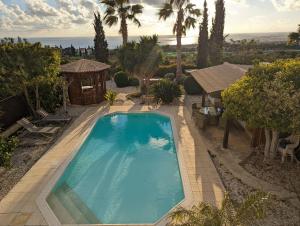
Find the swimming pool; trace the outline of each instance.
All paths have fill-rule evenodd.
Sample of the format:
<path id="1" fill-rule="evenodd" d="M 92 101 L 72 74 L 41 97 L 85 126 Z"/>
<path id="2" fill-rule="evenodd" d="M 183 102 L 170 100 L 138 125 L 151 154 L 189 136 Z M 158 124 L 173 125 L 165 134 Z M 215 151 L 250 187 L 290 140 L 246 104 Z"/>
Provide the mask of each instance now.
<path id="1" fill-rule="evenodd" d="M 75 156 L 59 179 L 47 198 L 47 203 L 62 224 L 150 224 L 158 221 L 174 207 L 184 199 L 184 194 L 170 118 L 159 114 L 151 113 L 117 113 L 100 117 Z"/>

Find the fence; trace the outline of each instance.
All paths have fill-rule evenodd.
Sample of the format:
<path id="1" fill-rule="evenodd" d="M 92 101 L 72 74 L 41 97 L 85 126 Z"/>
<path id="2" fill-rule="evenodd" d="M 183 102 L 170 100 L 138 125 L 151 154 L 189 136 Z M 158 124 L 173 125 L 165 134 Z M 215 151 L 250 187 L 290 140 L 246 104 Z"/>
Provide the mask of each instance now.
<path id="1" fill-rule="evenodd" d="M 16 96 L 12 96 L 0 101 L 0 127 L 1 129 L 5 129 L 12 125 L 18 120 L 23 117 L 29 115 L 29 112 L 27 104 L 25 99 L 23 95 L 20 95 Z"/>

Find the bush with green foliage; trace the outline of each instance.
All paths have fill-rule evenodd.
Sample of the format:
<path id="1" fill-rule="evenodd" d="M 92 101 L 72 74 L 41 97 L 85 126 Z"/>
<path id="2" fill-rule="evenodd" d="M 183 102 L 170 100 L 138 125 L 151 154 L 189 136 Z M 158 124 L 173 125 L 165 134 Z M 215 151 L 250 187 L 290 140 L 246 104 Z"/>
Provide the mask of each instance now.
<path id="1" fill-rule="evenodd" d="M 4 138 L 0 137 L 0 166 L 6 167 L 10 167 L 11 163 L 11 161 L 12 153 L 14 152 L 18 145 L 18 139 L 14 137 L 10 138 Z"/>
<path id="2" fill-rule="evenodd" d="M 129 86 L 133 86 L 138 87 L 140 83 L 139 79 L 135 77 L 129 77 Z"/>
<path id="3" fill-rule="evenodd" d="M 129 84 L 129 76 L 126 72 L 120 71 L 118 72 L 114 75 L 114 80 L 117 86 L 117 87 L 121 88 L 123 87 L 127 87 Z"/>
<path id="4" fill-rule="evenodd" d="M 257 219 L 263 219 L 266 215 L 267 207 L 270 206 L 270 202 L 271 198 L 270 195 L 262 192 L 256 192 L 248 195 L 242 203 L 237 203 L 230 199 L 229 195 L 227 193 L 225 196 L 220 209 L 212 205 L 208 204 L 204 202 L 198 204 L 194 206 L 190 209 L 186 209 L 182 207 L 176 209 L 168 216 L 171 221 L 168 226 L 221 226 L 239 226 L 254 225 Z"/>
<path id="5" fill-rule="evenodd" d="M 176 81 L 178 84 L 183 86 L 184 84 L 184 82 L 188 76 L 187 76 L 183 74 L 183 75 L 179 77 Z"/>
<path id="6" fill-rule="evenodd" d="M 175 73 L 168 73 L 164 75 L 164 78 L 169 80 L 172 81 L 176 78 L 176 77 Z"/>
<path id="7" fill-rule="evenodd" d="M 151 87 L 151 92 L 154 96 L 156 101 L 158 102 L 162 102 L 164 104 L 168 104 L 172 103 L 175 98 L 179 98 L 182 94 L 182 93 L 181 89 L 179 85 L 171 81 L 166 79 L 163 79 L 158 82 L 153 84 Z"/>
<path id="8" fill-rule="evenodd" d="M 189 77 L 186 77 L 183 84 L 184 84 L 184 88 L 187 94 L 192 95 L 199 95 L 203 93 L 203 89 L 201 87 L 195 80 L 192 76 L 187 76 Z"/>
<path id="9" fill-rule="evenodd" d="M 171 64 L 169 65 L 163 65 L 159 66 L 158 71 L 157 69 L 156 76 L 159 77 L 164 77 L 166 74 L 171 73 L 175 74 L 176 72 L 176 66 L 177 68 L 176 64 Z"/>
<path id="10" fill-rule="evenodd" d="M 42 83 L 39 86 L 39 91 L 40 101 L 41 107 L 47 111 L 47 112 L 54 113 L 63 103 L 63 92 L 62 87 L 58 81 L 57 80 L 53 80 L 53 81 Z M 36 106 L 35 92 L 34 87 L 30 87 L 29 89 L 30 99 L 34 101 L 33 102 Z"/>
<path id="11" fill-rule="evenodd" d="M 117 93 L 111 90 L 108 90 L 105 95 L 104 97 L 106 101 L 107 100 L 111 106 L 112 105 L 113 105 L 116 99 L 117 95 Z"/>
<path id="12" fill-rule="evenodd" d="M 172 73 L 176 74 L 176 70 L 177 66 L 176 64 L 171 64 L 167 65 L 160 65 L 156 73 L 154 74 L 158 77 L 163 77 L 167 74 Z M 195 69 L 197 68 L 196 65 L 190 64 L 183 64 L 182 67 L 184 73 L 187 70 Z"/>
<path id="13" fill-rule="evenodd" d="M 60 64 L 60 52 L 57 48 L 45 47 L 38 43 L 31 44 L 25 40 L 19 39 L 16 44 L 12 39 L 3 39 L 0 44 L 0 58 L 1 66 L 0 74 L 1 86 L 5 87 L 5 89 L 0 89 L 2 97 L 24 93 L 25 99 L 32 113 L 35 112 L 32 100 L 29 96 L 30 88 L 35 87 L 36 94 L 34 99 L 43 101 L 42 97 L 38 99 L 40 87 L 44 83 L 46 83 L 58 79 Z M 45 99 L 49 99 L 47 95 Z"/>

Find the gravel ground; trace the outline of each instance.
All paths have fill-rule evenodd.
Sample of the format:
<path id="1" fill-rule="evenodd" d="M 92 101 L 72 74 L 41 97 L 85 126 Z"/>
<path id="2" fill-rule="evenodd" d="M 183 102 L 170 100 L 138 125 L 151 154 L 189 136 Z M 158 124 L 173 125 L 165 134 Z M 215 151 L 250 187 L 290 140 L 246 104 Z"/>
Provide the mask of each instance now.
<path id="1" fill-rule="evenodd" d="M 2 168 L 0 172 L 0 201 L 4 198 L 6 194 L 10 191 L 34 164 L 48 149 L 47 145 L 42 145 L 44 146 L 29 147 L 23 148 L 25 147 L 18 147 L 16 151 L 14 153 L 12 159 L 12 167 L 8 169 L 4 169 Z"/>
<path id="2" fill-rule="evenodd" d="M 278 185 L 290 191 L 300 193 L 300 165 L 298 168 L 296 164 L 289 161 L 282 164 L 279 159 L 274 160 L 274 161 L 267 164 L 263 162 L 263 155 L 260 153 L 253 153 L 244 161 L 242 165 L 248 172 L 257 177 L 272 184 Z"/>
<path id="3" fill-rule="evenodd" d="M 258 221 L 251 225 L 260 226 L 300 226 L 300 206 L 298 210 L 287 201 L 278 200 L 274 197 L 271 202 L 271 204 L 268 208 L 266 218 Z M 250 192 L 255 192 L 255 189 L 245 184 L 241 181 L 233 176 L 217 159 L 216 157 L 213 157 L 213 161 L 218 171 L 226 189 L 232 199 L 240 203 Z"/>
<path id="4" fill-rule="evenodd" d="M 11 162 L 11 168 L 6 169 L 0 166 L 0 202 L 6 195 L 30 169 L 49 149 L 56 140 L 71 123 L 62 126 L 62 127 L 58 133 L 52 138 L 50 144 L 31 146 L 19 146 L 13 154 Z M 25 141 L 29 141 L 29 143 L 44 143 L 50 139 L 36 135 L 36 137 L 28 136 L 24 136 L 23 138 L 19 138 L 20 142 Z"/>

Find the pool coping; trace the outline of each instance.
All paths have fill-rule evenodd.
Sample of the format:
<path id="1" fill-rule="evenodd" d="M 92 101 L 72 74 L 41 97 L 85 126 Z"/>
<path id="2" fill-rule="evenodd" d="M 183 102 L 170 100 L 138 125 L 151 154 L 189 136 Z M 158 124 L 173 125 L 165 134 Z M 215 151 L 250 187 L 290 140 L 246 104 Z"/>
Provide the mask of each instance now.
<path id="1" fill-rule="evenodd" d="M 114 110 L 111 112 L 104 113 L 98 112 L 94 117 L 89 123 L 88 128 L 84 133 L 84 135 L 79 135 L 77 143 L 74 149 L 70 154 L 61 164 L 53 174 L 40 194 L 36 199 L 36 203 L 42 215 L 50 226 L 107 226 L 125 226 L 135 226 L 139 225 L 144 226 L 151 226 L 149 225 L 161 226 L 166 225 L 168 221 L 168 214 L 179 206 L 183 206 L 188 207 L 193 204 L 193 196 L 192 191 L 189 180 L 188 173 L 182 150 L 179 147 L 179 132 L 177 128 L 174 116 L 170 113 L 159 111 L 161 110 L 153 109 L 155 110 L 128 111 Z M 145 224 L 61 224 L 60 222 L 48 204 L 46 199 L 57 182 L 62 175 L 66 168 L 73 159 L 80 149 L 84 141 L 88 136 L 95 125 L 98 119 L 107 115 L 116 114 L 119 113 L 135 113 L 139 114 L 146 113 L 154 113 L 166 116 L 170 119 L 172 128 L 172 132 L 175 144 L 176 151 L 178 162 L 184 193 L 184 199 L 178 203 L 159 219 L 155 223 Z"/>

